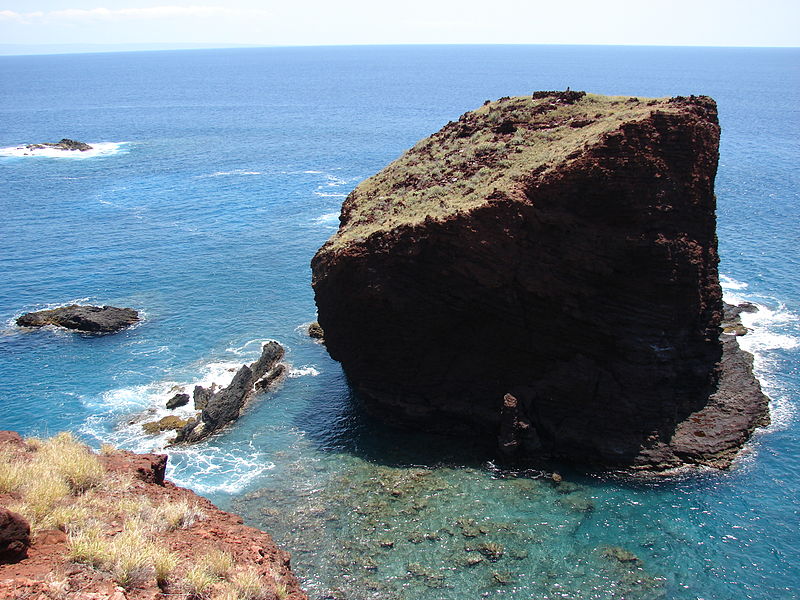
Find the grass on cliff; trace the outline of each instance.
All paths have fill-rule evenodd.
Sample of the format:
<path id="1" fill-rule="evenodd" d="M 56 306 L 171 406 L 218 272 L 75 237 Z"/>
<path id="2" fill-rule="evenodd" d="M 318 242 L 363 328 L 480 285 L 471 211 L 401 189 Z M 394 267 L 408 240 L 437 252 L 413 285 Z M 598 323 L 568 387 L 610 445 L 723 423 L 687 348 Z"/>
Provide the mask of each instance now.
<path id="1" fill-rule="evenodd" d="M 458 121 L 448 123 L 442 130 L 421 141 L 376 175 L 362 182 L 345 201 L 345 213 L 350 212 L 348 220 L 331 242 L 334 247 L 362 239 L 376 231 L 387 230 L 399 225 L 420 223 L 426 218 L 440 219 L 484 204 L 495 189 L 522 195 L 526 185 L 533 177 L 542 176 L 563 162 L 576 158 L 580 152 L 596 143 L 626 122 L 643 120 L 656 111 L 669 112 L 677 110 L 668 100 L 602 96 L 587 94 L 572 102 L 559 101 L 558 96 L 503 98 L 464 115 Z"/>
<path id="2" fill-rule="evenodd" d="M 67 533 L 66 560 L 86 565 L 108 575 L 118 584 L 128 589 L 150 581 L 169 590 L 177 598 L 189 600 L 272 600 L 287 597 L 286 587 L 278 574 L 271 572 L 265 577 L 249 567 L 237 565 L 231 553 L 214 550 L 193 558 L 191 565 L 181 564 L 180 558 L 163 540 L 166 533 L 189 527 L 206 517 L 196 503 L 185 499 L 155 501 L 142 494 L 132 477 L 106 471 L 98 456 L 67 432 L 48 439 L 28 438 L 23 448 L 0 446 L 0 494 L 10 494 L 9 509 L 20 514 L 30 522 L 32 535 L 47 529 L 59 529 Z M 100 452 L 107 455 L 116 451 L 105 445 Z"/>

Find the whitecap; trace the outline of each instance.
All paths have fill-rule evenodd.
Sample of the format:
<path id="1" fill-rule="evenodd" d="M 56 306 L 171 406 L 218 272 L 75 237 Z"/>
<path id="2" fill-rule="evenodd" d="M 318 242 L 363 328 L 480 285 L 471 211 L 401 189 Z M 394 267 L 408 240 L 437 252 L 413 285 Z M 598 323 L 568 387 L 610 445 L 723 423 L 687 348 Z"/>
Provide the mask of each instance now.
<path id="1" fill-rule="evenodd" d="M 249 171 L 241 169 L 229 171 L 218 171 L 210 174 L 198 176 L 198 178 L 210 178 L 226 176 L 256 176 L 265 174 L 261 171 Z"/>
<path id="2" fill-rule="evenodd" d="M 735 280 L 735 279 L 725 275 L 720 275 L 719 278 L 721 287 L 725 290 L 738 290 L 747 289 L 749 286 L 749 284 Z"/>
<path id="3" fill-rule="evenodd" d="M 313 366 L 308 365 L 304 365 L 300 367 L 293 367 L 289 369 L 287 376 L 290 378 L 297 378 L 305 376 L 310 376 L 315 377 L 319 375 L 320 371 Z"/>
<path id="4" fill-rule="evenodd" d="M 215 447 L 210 441 L 202 444 L 171 449 L 168 453 L 170 457 L 167 470 L 167 477 L 177 485 L 189 488 L 201 494 L 220 492 L 231 494 L 241 493 L 264 473 L 275 468 L 275 464 L 267 460 L 265 454 L 255 448 L 251 442 L 234 445 L 226 449 Z"/>
<path id="5" fill-rule="evenodd" d="M 98 157 L 109 156 L 128 151 L 125 146 L 131 142 L 92 142 L 88 144 L 92 146 L 91 150 L 82 151 L 76 150 L 67 150 L 49 147 L 32 149 L 24 145 L 14 147 L 0 148 L 0 156 L 5 157 L 34 158 L 32 157 L 52 158 L 84 159 Z"/>
<path id="6" fill-rule="evenodd" d="M 347 194 L 339 193 L 325 193 L 323 192 L 315 191 L 314 194 L 320 197 L 336 197 L 343 198 L 347 197 Z"/>
<path id="7" fill-rule="evenodd" d="M 328 212 L 330 213 L 325 213 L 313 220 L 316 224 L 333 225 L 338 225 L 339 215 L 341 214 L 338 212 Z"/>
<path id="8" fill-rule="evenodd" d="M 762 297 L 742 292 L 750 288 L 747 283 L 726 278 L 724 293 L 724 301 L 736 305 L 746 302 L 752 303 L 758 310 L 754 312 L 742 312 L 740 316 L 742 323 L 749 331 L 746 335 L 737 337 L 737 341 L 742 349 L 752 354 L 754 361 L 754 371 L 761 384 L 764 391 L 771 399 L 770 408 L 771 423 L 766 431 L 784 430 L 794 422 L 797 408 L 788 391 L 774 376 L 781 367 L 776 351 L 796 351 L 800 346 L 799 316 L 789 310 L 785 304 L 774 298 Z"/>
<path id="9" fill-rule="evenodd" d="M 247 355 L 252 355 L 255 353 L 260 352 L 263 345 L 271 341 L 277 341 L 275 340 L 258 338 L 249 340 L 240 346 L 230 346 L 226 348 L 226 352 L 229 352 L 238 356 Z"/>

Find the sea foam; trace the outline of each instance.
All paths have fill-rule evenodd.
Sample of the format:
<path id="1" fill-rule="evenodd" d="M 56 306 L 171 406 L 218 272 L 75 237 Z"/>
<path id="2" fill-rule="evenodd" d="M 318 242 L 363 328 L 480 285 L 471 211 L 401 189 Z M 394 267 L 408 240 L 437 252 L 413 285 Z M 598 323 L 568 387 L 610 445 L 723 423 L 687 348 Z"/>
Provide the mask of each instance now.
<path id="1" fill-rule="evenodd" d="M 756 306 L 757 312 L 744 312 L 740 314 L 741 322 L 749 330 L 746 335 L 737 337 L 737 341 L 742 349 L 752 354 L 754 359 L 754 371 L 762 385 L 763 390 L 771 399 L 770 407 L 771 423 L 769 430 L 785 430 L 794 420 L 797 408 L 785 386 L 776 376 L 781 370 L 779 353 L 796 351 L 800 346 L 800 316 L 790 311 L 784 303 L 774 298 L 748 293 L 749 284 L 721 275 L 720 280 L 725 302 L 736 305 L 747 302 Z"/>
<path id="2" fill-rule="evenodd" d="M 30 148 L 26 145 L 12 147 L 0 148 L 0 157 L 37 158 L 51 158 L 84 159 L 114 155 L 128 151 L 126 147 L 130 142 L 91 142 L 92 149 L 84 151 L 74 150 L 68 150 L 50 147 L 38 148 Z"/>

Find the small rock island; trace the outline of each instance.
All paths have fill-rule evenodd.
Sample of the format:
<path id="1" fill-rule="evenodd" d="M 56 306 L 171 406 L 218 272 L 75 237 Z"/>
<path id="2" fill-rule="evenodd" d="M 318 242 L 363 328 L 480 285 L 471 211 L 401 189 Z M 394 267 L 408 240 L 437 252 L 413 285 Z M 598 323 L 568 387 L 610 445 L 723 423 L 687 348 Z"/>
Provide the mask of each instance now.
<path id="1" fill-rule="evenodd" d="M 318 251 L 311 264 L 319 320 L 330 356 L 339 360 L 367 410 L 388 421 L 438 432 L 470 433 L 494 441 L 505 456 L 517 459 L 555 458 L 608 468 L 660 470 L 694 463 L 725 468 L 757 427 L 768 423 L 768 402 L 752 372 L 752 357 L 740 350 L 734 333 L 722 333 L 723 303 L 719 282 L 714 188 L 720 131 L 715 101 L 704 96 L 667 98 L 606 97 L 567 90 L 499 100 L 462 115 L 353 190 L 342 206 L 339 231 Z"/>
<path id="2" fill-rule="evenodd" d="M 93 149 L 93 147 L 86 143 L 66 138 L 62 138 L 59 142 L 51 143 L 46 142 L 26 145 L 25 148 L 31 150 L 52 149 L 84 152 Z"/>
<path id="3" fill-rule="evenodd" d="M 139 321 L 139 316 L 137 311 L 131 308 L 122 308 L 110 306 L 88 306 L 75 304 L 52 309 L 26 313 L 16 319 L 16 325 L 24 327 L 39 327 L 51 325 L 89 333 L 112 333 L 133 325 Z"/>

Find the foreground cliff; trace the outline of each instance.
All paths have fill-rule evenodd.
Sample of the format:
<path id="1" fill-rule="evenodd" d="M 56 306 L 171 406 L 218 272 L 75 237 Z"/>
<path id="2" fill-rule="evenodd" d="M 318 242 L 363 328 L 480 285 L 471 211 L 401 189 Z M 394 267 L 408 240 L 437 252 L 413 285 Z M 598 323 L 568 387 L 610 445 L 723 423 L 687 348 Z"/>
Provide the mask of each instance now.
<path id="1" fill-rule="evenodd" d="M 326 346 L 343 367 L 368 409 L 389 420 L 443 432 L 466 431 L 496 439 L 507 455 L 556 457 L 611 466 L 666 468 L 689 462 L 725 466 L 756 426 L 767 422 L 767 401 L 735 341 L 721 343 L 722 292 L 718 282 L 714 186 L 720 133 L 714 101 L 705 97 L 658 99 L 595 96 L 569 92 L 537 92 L 531 97 L 505 98 L 462 116 L 357 187 L 343 203 L 339 232 L 321 248 L 312 262 L 314 289 Z"/>
<path id="2" fill-rule="evenodd" d="M 14 432 L 0 432 L 0 600 L 27 598 L 42 600 L 156 600 L 170 598 L 237 600 L 308 600 L 290 569 L 288 554 L 277 547 L 268 534 L 244 525 L 240 517 L 217 509 L 211 502 L 165 480 L 166 455 L 141 455 L 110 449 L 97 456 L 67 433 L 47 440 L 22 439 Z"/>

